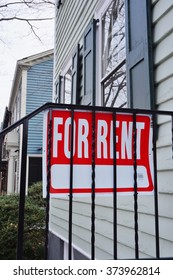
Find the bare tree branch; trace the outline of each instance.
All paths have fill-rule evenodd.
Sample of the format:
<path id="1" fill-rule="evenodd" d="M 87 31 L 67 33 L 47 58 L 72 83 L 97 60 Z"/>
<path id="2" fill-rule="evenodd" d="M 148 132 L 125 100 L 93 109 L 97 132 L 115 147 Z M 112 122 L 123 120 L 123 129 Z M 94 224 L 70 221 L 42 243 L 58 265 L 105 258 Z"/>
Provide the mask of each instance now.
<path id="1" fill-rule="evenodd" d="M 29 6 L 38 5 L 42 5 L 44 4 L 53 5 L 54 7 L 55 3 L 54 1 L 44 0 L 39 0 L 41 1 L 35 0 L 23 0 L 21 1 L 10 2 L 8 3 L 2 4 L 0 5 L 0 9 L 2 8 L 6 8 L 13 5 L 25 5 Z"/>
<path id="2" fill-rule="evenodd" d="M 54 10 L 55 0 L 15 0 L 17 1 L 11 0 L 7 0 L 5 1 L 1 0 L 0 9 L 0 22 L 4 22 L 7 21 L 7 22 L 16 20 L 19 21 L 26 22 L 30 28 L 33 34 L 40 40 L 40 39 L 37 33 L 36 26 L 33 25 L 33 22 L 46 21 L 52 20 L 53 19 L 52 14 L 54 17 Z M 44 13 L 45 16 L 43 16 L 43 11 Z"/>
<path id="3" fill-rule="evenodd" d="M 54 18 L 34 18 L 36 19 L 32 18 L 27 18 L 13 17 L 8 17 L 10 18 L 7 18 L 3 19 L 5 18 L 0 18 L 0 21 L 9 21 L 16 20 L 29 22 L 34 21 L 40 21 L 51 20 Z"/>

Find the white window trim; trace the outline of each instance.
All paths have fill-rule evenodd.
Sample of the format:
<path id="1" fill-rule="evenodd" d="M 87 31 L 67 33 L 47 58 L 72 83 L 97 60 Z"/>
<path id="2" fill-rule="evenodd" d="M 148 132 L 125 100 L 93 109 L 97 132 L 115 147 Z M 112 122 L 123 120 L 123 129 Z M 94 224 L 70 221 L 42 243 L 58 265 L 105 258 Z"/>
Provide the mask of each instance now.
<path id="1" fill-rule="evenodd" d="M 114 69 L 103 77 L 102 76 L 102 34 L 102 18 L 112 1 L 113 0 L 106 0 L 108 1 L 100 0 L 96 9 L 94 16 L 94 18 L 99 20 L 98 27 L 96 33 L 96 42 L 98 42 L 98 44 L 96 46 L 96 54 L 98 63 L 96 67 L 97 74 L 95 75 L 99 78 L 96 81 L 96 93 L 97 91 L 96 100 L 96 104 L 100 106 L 103 106 L 102 86 L 102 82 L 106 79 L 106 77 L 110 75 L 111 72 L 113 73 L 116 70 Z M 120 65 L 123 61 L 122 61 L 118 64 Z M 117 66 L 118 68 L 118 65 Z"/>

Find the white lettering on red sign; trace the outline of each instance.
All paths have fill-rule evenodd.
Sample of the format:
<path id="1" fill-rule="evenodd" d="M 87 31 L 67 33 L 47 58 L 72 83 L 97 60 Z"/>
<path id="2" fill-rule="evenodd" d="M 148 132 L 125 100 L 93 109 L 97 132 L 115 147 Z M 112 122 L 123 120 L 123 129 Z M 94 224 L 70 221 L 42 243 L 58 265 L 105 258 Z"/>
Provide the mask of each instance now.
<path id="1" fill-rule="evenodd" d="M 60 141 L 63 141 L 64 155 L 69 159 L 71 155 L 70 148 L 71 139 L 70 137 L 71 121 L 70 117 L 65 120 L 56 117 L 54 120 L 54 125 L 53 148 L 53 157 L 58 158 L 58 153 Z M 113 121 L 110 122 L 110 129 L 109 127 L 110 135 L 110 142 L 108 142 L 108 123 L 104 120 L 98 120 L 97 127 L 96 145 L 97 147 L 97 158 L 103 158 L 107 159 L 109 157 L 113 160 Z M 89 122 L 85 119 L 78 119 L 78 124 L 74 119 L 74 144 L 75 142 L 76 133 L 78 135 L 78 139 L 77 143 L 78 151 L 77 158 L 89 158 L 89 137 L 88 139 L 89 131 Z M 121 140 L 121 159 L 132 159 L 133 135 L 133 122 L 126 123 L 128 122 L 122 121 Z M 141 130 L 145 128 L 145 124 L 136 122 L 136 141 L 138 149 L 137 150 L 137 159 L 141 158 L 140 150 L 141 152 Z M 60 126 L 64 126 L 64 142 L 63 139 L 62 134 L 59 130 Z M 74 145 L 73 150 L 73 156 L 76 152 L 75 148 L 77 145 Z M 120 138 L 116 135 L 116 142 L 117 144 Z M 108 154 L 108 146 L 110 146 L 110 154 Z M 119 121 L 116 122 L 117 127 L 119 127 Z M 117 152 L 117 159 L 119 159 L 119 152 Z M 76 131 L 76 127 L 78 127 L 78 131 Z"/>

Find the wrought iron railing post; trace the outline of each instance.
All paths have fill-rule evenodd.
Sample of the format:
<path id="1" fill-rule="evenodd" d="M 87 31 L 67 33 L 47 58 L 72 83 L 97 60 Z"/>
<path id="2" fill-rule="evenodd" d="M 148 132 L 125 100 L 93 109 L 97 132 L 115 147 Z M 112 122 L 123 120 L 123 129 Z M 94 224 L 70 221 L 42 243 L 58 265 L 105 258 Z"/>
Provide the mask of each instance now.
<path id="1" fill-rule="evenodd" d="M 1 173 L 2 161 L 2 155 L 3 157 L 2 153 L 3 147 L 2 148 L 3 142 L 3 137 L 0 137 L 0 171 Z M 2 186 L 1 184 L 0 194 L 2 191 Z M 0 179 L 1 181 L 1 177 Z"/>
<path id="2" fill-rule="evenodd" d="M 23 258 L 23 247 L 24 227 L 24 218 L 25 206 L 26 186 L 26 172 L 27 154 L 27 150 L 28 130 L 28 121 L 26 118 L 23 123 L 22 142 L 22 147 L 21 152 L 22 150 L 21 161 L 21 168 L 20 175 L 21 173 L 20 182 L 20 187 L 19 206 L 19 211 L 18 230 L 17 249 L 16 259 L 18 260 L 22 260 Z"/>
<path id="3" fill-rule="evenodd" d="M 91 193 L 92 191 L 91 196 L 91 259 L 94 260 L 95 258 L 95 128 L 96 130 L 95 123 L 95 110 L 93 110 L 92 115 L 92 172 Z"/>
<path id="4" fill-rule="evenodd" d="M 68 259 L 71 260 L 72 258 L 72 232 L 73 214 L 73 161 L 74 143 L 74 110 L 71 110 L 71 131 L 70 152 L 70 173 L 69 190 L 69 233 L 68 254 Z"/>
<path id="5" fill-rule="evenodd" d="M 172 135 L 171 139 L 172 143 L 172 160 L 173 158 L 173 115 L 171 115 L 171 131 Z"/>
<path id="6" fill-rule="evenodd" d="M 114 183 L 113 188 L 114 189 L 113 196 L 113 222 L 114 246 L 113 252 L 114 260 L 118 259 L 117 258 L 117 166 L 116 149 L 116 117 L 117 115 L 115 111 L 113 114 L 113 185 Z"/>
<path id="7" fill-rule="evenodd" d="M 46 196 L 46 221 L 45 238 L 45 260 L 49 259 L 48 258 L 48 248 L 49 230 L 49 219 L 50 201 L 50 193 L 51 175 L 51 158 L 52 140 L 52 111 L 50 108 L 48 116 L 48 130 L 47 147 L 47 179 Z"/>
<path id="8" fill-rule="evenodd" d="M 134 169 L 134 221 L 135 239 L 135 258 L 138 259 L 139 259 L 139 245 L 138 228 L 138 192 L 137 187 L 138 189 L 137 178 L 137 140 L 136 123 L 136 114 L 134 111 L 133 116 L 133 151 Z"/>
<path id="9" fill-rule="evenodd" d="M 157 174 L 157 150 L 156 146 L 157 134 L 156 114 L 153 113 L 152 117 L 153 125 L 153 156 L 154 174 L 154 199 L 155 217 L 155 233 L 156 251 L 156 258 L 159 259 L 160 257 L 160 252 L 159 235 L 159 221 L 158 204 L 158 191 Z"/>

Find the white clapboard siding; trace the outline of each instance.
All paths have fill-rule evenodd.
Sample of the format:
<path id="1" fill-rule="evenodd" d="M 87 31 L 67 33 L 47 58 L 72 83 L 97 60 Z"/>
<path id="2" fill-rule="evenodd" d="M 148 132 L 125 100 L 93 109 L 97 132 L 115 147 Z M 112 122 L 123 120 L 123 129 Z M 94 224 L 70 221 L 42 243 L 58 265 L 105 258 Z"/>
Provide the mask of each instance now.
<path id="1" fill-rule="evenodd" d="M 99 259 L 112 258 L 113 254 L 113 214 L 112 207 L 109 206 L 110 198 L 106 197 L 106 199 L 100 197 L 96 199 L 97 203 L 96 208 L 96 223 L 95 228 L 96 236 L 95 234 L 96 244 L 96 258 Z M 120 196 L 118 199 L 120 209 L 119 209 L 117 214 L 118 222 L 118 254 L 119 258 L 134 258 L 134 225 L 133 200 L 132 196 Z M 91 206 L 88 198 L 79 198 L 74 199 L 73 210 L 73 243 L 76 248 L 80 250 L 80 247 L 88 255 L 90 255 L 91 245 Z M 154 223 L 154 214 L 153 197 L 143 196 L 139 198 L 139 238 L 140 256 L 145 257 L 154 256 L 155 252 L 155 245 L 154 236 L 155 232 Z M 64 239 L 68 240 L 68 200 L 62 199 L 57 200 L 53 199 L 51 206 L 51 231 L 58 232 L 59 236 L 64 236 Z M 160 213 L 161 218 L 167 215 L 167 211 L 171 206 L 170 196 L 166 197 L 167 205 L 164 205 L 165 198 L 163 194 L 159 197 Z M 161 240 L 170 240 L 164 224 L 164 227 L 160 233 Z M 172 212 L 169 212 L 170 218 L 173 216 Z"/>
<path id="2" fill-rule="evenodd" d="M 167 102 L 172 101 L 173 85 L 173 76 L 170 76 L 172 77 L 168 77 L 165 81 L 163 81 L 157 85 L 157 104 L 161 105 L 159 106 L 161 107 L 162 105 L 160 104 Z"/>
<path id="3" fill-rule="evenodd" d="M 160 110 L 173 110 L 173 25 L 169 23 L 172 21 L 173 13 L 173 0 L 163 1 L 165 0 L 161 0 L 156 2 L 153 8 L 153 23 L 154 45 L 155 81 L 155 90 L 157 109 Z M 173 169 L 172 148 L 171 121 L 170 117 L 159 116 L 158 121 L 159 126 L 158 129 L 157 153 L 158 163 L 158 177 L 159 199 L 159 211 L 160 217 L 159 221 L 160 227 L 160 234 L 161 256 L 173 256 L 173 246 L 173 205 Z"/>
<path id="4" fill-rule="evenodd" d="M 153 16 L 153 21 L 155 25 L 154 36 L 154 43 L 158 43 L 165 38 L 171 33 L 172 33 L 173 28 L 171 23 L 170 25 L 171 20 L 172 22 L 173 12 L 172 5 L 162 14 L 161 14 L 159 18 L 155 21 L 155 17 Z M 154 10 L 155 12 L 156 6 L 160 5 L 160 2 L 164 2 L 165 3 L 162 3 L 163 8 L 166 1 L 160 0 L 161 1 L 157 2 L 154 8 Z M 154 14 L 156 12 L 152 13 Z M 172 3 L 172 0 L 171 1 Z"/>
<path id="5" fill-rule="evenodd" d="M 164 172 L 159 172 L 158 174 L 158 178 L 159 188 L 160 192 L 165 192 L 163 193 L 167 192 L 168 194 L 173 192 L 172 181 L 173 183 L 173 174 L 172 169 L 168 170 L 164 170 Z M 169 214 L 173 212 L 171 211 L 169 211 L 168 215 L 171 215 Z M 167 204 L 165 205 L 166 207 L 167 209 Z M 170 206 L 171 208 L 171 205 Z"/>

